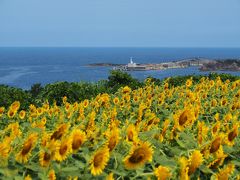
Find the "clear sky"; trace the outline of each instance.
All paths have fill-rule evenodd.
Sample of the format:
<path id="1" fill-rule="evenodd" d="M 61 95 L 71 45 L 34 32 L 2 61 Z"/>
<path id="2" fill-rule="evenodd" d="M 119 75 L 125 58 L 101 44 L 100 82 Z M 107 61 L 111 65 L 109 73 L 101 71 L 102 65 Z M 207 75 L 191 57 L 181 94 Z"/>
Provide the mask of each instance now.
<path id="1" fill-rule="evenodd" d="M 240 0 L 0 0 L 0 46 L 80 46 L 87 47 L 91 46 L 98 47 L 163 47 L 240 47 Z"/>

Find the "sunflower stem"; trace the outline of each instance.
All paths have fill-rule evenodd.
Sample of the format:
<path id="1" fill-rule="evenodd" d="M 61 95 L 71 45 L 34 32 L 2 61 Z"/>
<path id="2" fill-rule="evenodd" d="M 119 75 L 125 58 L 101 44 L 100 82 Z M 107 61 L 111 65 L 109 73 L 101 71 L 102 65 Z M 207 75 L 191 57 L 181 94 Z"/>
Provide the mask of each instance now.
<path id="1" fill-rule="evenodd" d="M 121 176 L 120 176 L 115 180 L 118 180 L 123 177 Z"/>
<path id="2" fill-rule="evenodd" d="M 159 150 L 163 155 L 167 156 L 160 148 Z"/>
<path id="3" fill-rule="evenodd" d="M 154 175 L 154 173 L 152 172 L 150 173 L 144 173 L 136 175 L 133 179 L 136 179 L 137 177 L 146 176 Z"/>
<path id="4" fill-rule="evenodd" d="M 115 155 L 114 156 L 116 167 L 118 167 L 118 163 Z"/>

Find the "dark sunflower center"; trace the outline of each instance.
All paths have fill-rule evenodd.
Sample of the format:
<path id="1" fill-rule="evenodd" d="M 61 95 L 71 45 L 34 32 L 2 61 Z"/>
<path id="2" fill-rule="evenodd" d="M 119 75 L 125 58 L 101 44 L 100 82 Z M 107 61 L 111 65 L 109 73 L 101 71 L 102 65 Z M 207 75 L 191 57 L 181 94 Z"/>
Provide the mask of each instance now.
<path id="1" fill-rule="evenodd" d="M 51 155 L 49 153 L 45 152 L 44 155 L 44 159 L 43 157 L 44 161 L 49 161 L 51 159 Z"/>
<path id="2" fill-rule="evenodd" d="M 138 149 L 137 148 L 129 159 L 130 162 L 133 163 L 137 163 L 141 162 L 144 158 L 145 157 L 145 153 L 143 149 L 141 148 Z"/>
<path id="3" fill-rule="evenodd" d="M 112 151 L 116 145 L 117 142 L 116 141 L 114 137 L 111 137 L 109 141 L 108 147 L 110 151 Z"/>
<path id="4" fill-rule="evenodd" d="M 234 139 L 237 135 L 238 134 L 234 131 L 230 132 L 228 135 L 228 139 L 229 141 L 233 141 Z"/>
<path id="5" fill-rule="evenodd" d="M 14 112 L 12 110 L 9 114 L 11 115 L 9 116 L 13 116 L 14 114 Z"/>
<path id="6" fill-rule="evenodd" d="M 228 102 L 225 100 L 224 100 L 222 101 L 222 105 L 224 105 Z"/>
<path id="7" fill-rule="evenodd" d="M 51 139 L 52 141 L 52 139 L 56 139 L 57 140 L 61 138 L 64 132 L 65 128 L 64 127 L 60 127 L 59 129 L 52 134 Z"/>
<path id="8" fill-rule="evenodd" d="M 72 148 L 73 150 L 77 150 L 82 144 L 82 142 L 81 138 L 74 138 L 73 142 L 72 143 Z"/>
<path id="9" fill-rule="evenodd" d="M 218 126 L 216 124 L 213 129 L 213 133 L 216 133 L 218 128 Z"/>
<path id="10" fill-rule="evenodd" d="M 179 120 L 179 125 L 181 125 L 181 126 L 185 124 L 187 122 L 188 118 L 187 111 L 185 111 L 180 115 Z"/>
<path id="11" fill-rule="evenodd" d="M 222 160 L 222 158 L 218 158 L 220 159 L 217 159 L 217 161 L 213 163 L 210 167 L 212 169 L 216 169 Z"/>
<path id="12" fill-rule="evenodd" d="M 24 145 L 21 153 L 24 157 L 24 155 L 29 154 L 27 153 L 31 150 L 32 144 L 33 143 L 29 142 L 25 144 Z"/>
<path id="13" fill-rule="evenodd" d="M 64 145 L 63 147 L 62 145 L 59 151 L 60 154 L 63 155 L 65 154 L 68 148 L 67 145 Z"/>
<path id="14" fill-rule="evenodd" d="M 94 163 L 94 167 L 96 167 L 100 166 L 101 162 L 102 164 L 103 158 L 102 154 L 98 154 L 96 155 L 95 155 L 93 163 Z"/>
<path id="15" fill-rule="evenodd" d="M 133 141 L 133 132 L 131 130 L 128 134 L 128 137 L 129 141 Z"/>
<path id="16" fill-rule="evenodd" d="M 219 138 L 215 139 L 212 143 L 210 150 L 210 153 L 214 153 L 215 152 L 219 149 L 221 140 L 222 139 Z"/>

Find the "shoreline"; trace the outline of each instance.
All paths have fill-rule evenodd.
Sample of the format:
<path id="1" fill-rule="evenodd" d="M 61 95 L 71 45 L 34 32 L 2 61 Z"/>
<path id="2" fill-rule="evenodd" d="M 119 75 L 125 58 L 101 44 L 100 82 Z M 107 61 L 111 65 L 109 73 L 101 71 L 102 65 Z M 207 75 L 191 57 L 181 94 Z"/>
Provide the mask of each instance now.
<path id="1" fill-rule="evenodd" d="M 139 71 L 158 70 L 162 70 L 180 68 L 186 68 L 194 66 L 198 67 L 199 71 L 240 71 L 240 59 L 215 59 L 197 58 L 193 58 L 191 59 L 187 59 L 172 61 L 160 63 L 131 63 L 125 64 L 105 63 L 95 63 L 89 64 L 86 66 L 95 67 L 113 67 L 114 70 L 133 71 Z"/>

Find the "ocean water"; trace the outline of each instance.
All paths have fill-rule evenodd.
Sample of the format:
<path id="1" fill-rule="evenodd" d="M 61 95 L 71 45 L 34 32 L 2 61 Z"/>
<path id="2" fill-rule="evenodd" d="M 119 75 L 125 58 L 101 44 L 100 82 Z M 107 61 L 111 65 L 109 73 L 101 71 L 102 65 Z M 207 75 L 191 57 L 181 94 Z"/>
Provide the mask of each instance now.
<path id="1" fill-rule="evenodd" d="M 34 83 L 40 83 L 43 85 L 59 81 L 77 82 L 82 81 L 95 82 L 107 78 L 112 67 L 89 67 L 88 64 L 93 63 L 114 63 L 127 64 L 131 56 L 136 63 L 157 63 L 197 57 L 216 59 L 233 58 L 240 58 L 240 48 L 0 48 L 0 84 L 4 84 L 25 89 L 29 89 Z M 208 72 L 201 72 L 195 67 L 189 67 L 191 68 L 179 69 L 173 69 L 150 71 L 135 71 L 129 72 L 131 75 L 141 80 L 149 76 L 152 76 L 158 78 L 163 78 L 171 76 L 197 74 L 208 74 Z M 236 75 L 240 75 L 240 72 L 223 72 L 221 73 L 228 73 Z"/>

